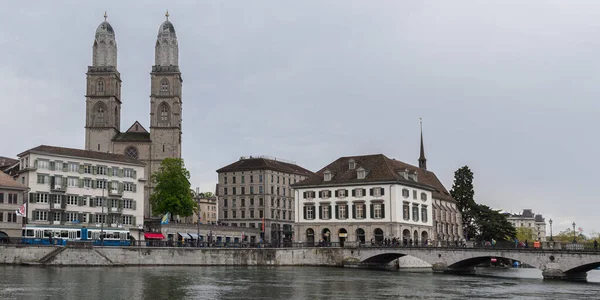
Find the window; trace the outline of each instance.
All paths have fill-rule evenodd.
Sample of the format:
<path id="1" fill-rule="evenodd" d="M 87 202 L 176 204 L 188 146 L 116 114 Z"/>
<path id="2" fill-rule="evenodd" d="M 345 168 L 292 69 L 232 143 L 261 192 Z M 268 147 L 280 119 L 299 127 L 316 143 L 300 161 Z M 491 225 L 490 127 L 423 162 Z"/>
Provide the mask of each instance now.
<path id="1" fill-rule="evenodd" d="M 255 216 L 255 211 L 254 210 L 250 210 L 250 218 L 254 218 Z"/>
<path id="2" fill-rule="evenodd" d="M 356 189 L 355 192 L 355 196 L 358 197 L 363 197 L 363 189 Z"/>
<path id="3" fill-rule="evenodd" d="M 83 180 L 84 187 L 87 188 L 91 188 L 92 184 L 92 180 L 87 178 Z"/>
<path id="4" fill-rule="evenodd" d="M 263 175 L 261 174 L 259 174 L 259 183 L 262 183 L 263 181 Z"/>
<path id="5" fill-rule="evenodd" d="M 35 193 L 35 202 L 38 203 L 48 203 L 48 194 L 41 193 L 37 193 L 36 195 Z"/>
<path id="6" fill-rule="evenodd" d="M 49 169 L 49 161 L 44 160 L 40 160 L 39 162 L 38 160 L 38 168 L 43 169 Z"/>
<path id="7" fill-rule="evenodd" d="M 428 214 L 427 207 L 426 205 L 422 205 L 421 212 L 421 216 L 422 222 L 427 222 L 428 220 Z"/>
<path id="8" fill-rule="evenodd" d="M 53 221 L 60 222 L 61 220 L 61 213 L 54 213 L 53 216 Z"/>
<path id="9" fill-rule="evenodd" d="M 351 169 L 351 170 L 356 168 L 356 164 L 354 160 L 352 159 L 350 160 L 349 161 L 349 169 Z"/>
<path id="10" fill-rule="evenodd" d="M 427 194 L 425 193 L 421 193 L 421 194 L 420 196 L 422 201 L 426 201 L 427 199 Z"/>
<path id="11" fill-rule="evenodd" d="M 90 165 L 84 165 L 84 173 L 87 174 L 92 174 L 92 166 Z"/>
<path id="12" fill-rule="evenodd" d="M 264 216 L 264 211 L 263 210 L 259 210 L 259 218 L 263 218 Z"/>
<path id="13" fill-rule="evenodd" d="M 130 178 L 134 178 L 134 170 L 132 169 L 124 169 L 124 177 Z M 117 170 L 117 168 L 113 168 L 113 170 Z M 115 176 L 117 176 L 116 174 Z"/>
<path id="14" fill-rule="evenodd" d="M 328 190 L 322 190 L 324 191 L 320 191 L 320 198 L 328 198 L 330 197 L 330 193 L 332 193 Z"/>
<path id="15" fill-rule="evenodd" d="M 330 219 L 330 206 L 328 205 L 323 205 L 325 206 L 321 206 L 322 212 L 322 219 Z"/>
<path id="16" fill-rule="evenodd" d="M 263 198 L 259 198 L 259 206 L 264 206 L 264 202 Z"/>
<path id="17" fill-rule="evenodd" d="M 226 207 L 228 206 L 228 202 L 227 199 L 224 199 L 223 202 L 223 206 Z"/>
<path id="18" fill-rule="evenodd" d="M 417 191 L 415 190 L 413 190 L 413 199 L 415 199 L 416 201 L 417 197 Z"/>
<path id="19" fill-rule="evenodd" d="M 108 174 L 106 172 L 106 167 L 104 166 L 98 166 L 97 169 L 97 174 L 100 175 L 104 175 Z"/>
<path id="20" fill-rule="evenodd" d="M 37 177 L 37 183 L 40 184 L 47 184 L 48 182 L 48 175 L 46 175 L 38 174 Z"/>
<path id="21" fill-rule="evenodd" d="M 168 93 L 169 89 L 169 80 L 167 78 L 163 78 L 160 83 L 161 85 L 160 92 L 163 93 Z"/>
<path id="22" fill-rule="evenodd" d="M 131 146 L 127 148 L 126 147 L 125 154 L 126 156 L 133 159 L 138 159 L 138 152 L 137 148 Z"/>
<path id="23" fill-rule="evenodd" d="M 382 188 L 374 188 L 373 191 L 373 196 L 376 197 L 381 197 L 382 195 L 382 191 L 381 193 Z"/>
<path id="24" fill-rule="evenodd" d="M 259 194 L 264 194 L 263 186 L 259 186 Z"/>
<path id="25" fill-rule="evenodd" d="M 413 209 L 412 213 L 413 217 L 413 221 L 418 222 L 419 220 L 419 208 L 418 204 L 413 204 Z"/>
<path id="26" fill-rule="evenodd" d="M 245 182 L 245 177 L 243 174 L 241 177 L 241 183 L 244 184 Z"/>
<path id="27" fill-rule="evenodd" d="M 374 212 L 373 211 L 374 218 L 378 219 L 383 218 L 382 213 L 382 204 L 377 203 L 379 204 L 373 204 Z"/>
<path id="28" fill-rule="evenodd" d="M 71 172 L 78 172 L 79 170 L 79 164 L 77 163 L 69 163 L 68 166 L 68 171 Z"/>
<path id="29" fill-rule="evenodd" d="M 409 190 L 405 188 L 405 189 L 402 190 L 402 195 L 404 198 L 408 198 L 410 195 L 410 194 Z"/>
<path id="30" fill-rule="evenodd" d="M 250 200 L 249 204 L 250 202 L 250 206 L 254 206 L 254 198 L 250 198 L 249 202 Z"/>
<path id="31" fill-rule="evenodd" d="M 253 180 L 253 175 L 250 175 L 250 183 L 251 183 L 255 182 Z"/>
<path id="32" fill-rule="evenodd" d="M 97 82 L 97 92 L 105 92 L 105 82 L 103 78 L 99 78 Z"/>
<path id="33" fill-rule="evenodd" d="M 310 220 L 314 220 L 315 218 L 314 206 L 310 205 L 309 206 L 305 206 L 305 208 L 306 214 L 305 219 Z"/>
<path id="34" fill-rule="evenodd" d="M 227 178 L 225 175 L 223 178 L 224 184 L 227 184 Z"/>
<path id="35" fill-rule="evenodd" d="M 286 203 L 285 199 L 282 199 L 282 208 L 286 208 Z"/>
<path id="36" fill-rule="evenodd" d="M 122 218 L 122 223 L 125 225 L 134 225 L 133 222 L 133 216 L 129 215 L 123 215 Z"/>
<path id="37" fill-rule="evenodd" d="M 237 211 L 233 210 L 232 213 L 232 218 L 235 218 L 233 219 L 237 218 Z"/>
<path id="38" fill-rule="evenodd" d="M 78 187 L 79 181 L 79 180 L 80 179 L 76 178 L 69 177 L 68 180 L 68 187 Z"/>
<path id="39" fill-rule="evenodd" d="M 252 185 L 250 188 L 250 194 L 254 194 L 254 188 Z"/>
<path id="40" fill-rule="evenodd" d="M 403 207 L 403 219 L 405 220 L 409 220 L 410 218 L 409 204 L 408 202 L 404 202 Z"/>
<path id="41" fill-rule="evenodd" d="M 243 209 L 241 212 L 241 218 L 244 219 L 246 218 L 245 213 L 245 212 Z"/>
<path id="42" fill-rule="evenodd" d="M 245 207 L 245 199 L 241 199 L 241 207 Z"/>
<path id="43" fill-rule="evenodd" d="M 48 219 L 48 212 L 46 211 L 35 211 L 34 216 L 35 216 L 35 220 L 42 221 L 47 221 Z"/>
<path id="44" fill-rule="evenodd" d="M 124 191 L 133 192 L 134 190 L 134 184 L 132 183 L 125 182 L 123 185 L 123 189 Z M 117 186 L 117 185 L 115 182 L 113 185 L 113 188 Z"/>
<path id="45" fill-rule="evenodd" d="M 106 107 L 104 103 L 102 102 L 98 102 L 95 106 L 93 112 L 94 110 L 94 125 L 99 127 L 103 127 L 106 126 L 105 121 L 105 115 Z"/>
<path id="46" fill-rule="evenodd" d="M 232 179 L 232 183 L 235 184 L 236 184 L 236 176 L 233 176 Z"/>
<path id="47" fill-rule="evenodd" d="M 77 213 L 68 212 L 66 213 L 65 214 L 67 223 L 68 222 L 74 222 L 78 221 L 78 215 Z"/>
<path id="48" fill-rule="evenodd" d="M 355 207 L 356 212 L 355 217 L 357 219 L 363 219 L 365 216 L 364 209 L 365 205 L 363 204 L 356 204 Z"/>
<path id="49" fill-rule="evenodd" d="M 245 187 L 241 187 L 241 194 L 244 195 L 245 193 Z"/>
<path id="50" fill-rule="evenodd" d="M 102 189 L 106 189 L 106 186 L 107 184 L 105 180 L 96 180 L 96 187 Z"/>
<path id="51" fill-rule="evenodd" d="M 346 219 L 347 217 L 346 205 L 338 205 L 338 218 L 341 219 Z"/>
<path id="52" fill-rule="evenodd" d="M 224 187 L 224 195 L 227 195 L 228 194 L 227 189 L 227 187 Z"/>
<path id="53" fill-rule="evenodd" d="M 226 219 L 228 218 L 228 212 L 229 211 L 225 210 L 223 212 L 223 218 Z"/>
<path id="54" fill-rule="evenodd" d="M 332 175 L 330 171 L 326 171 L 324 174 L 324 181 L 331 181 L 332 177 Z"/>
<path id="55" fill-rule="evenodd" d="M 123 202 L 123 208 L 128 209 L 133 209 L 133 204 L 134 200 L 132 200 L 124 199 Z"/>
<path id="56" fill-rule="evenodd" d="M 94 215 L 95 217 L 95 223 L 106 223 L 106 216 L 104 215 L 99 215 L 98 214 Z"/>
<path id="57" fill-rule="evenodd" d="M 338 195 L 336 196 L 341 197 L 346 197 L 346 190 L 338 190 L 337 193 Z"/>
<path id="58" fill-rule="evenodd" d="M 78 198 L 77 196 L 69 195 L 67 197 L 67 205 L 78 205 Z"/>
<path id="59" fill-rule="evenodd" d="M 364 179 L 366 176 L 366 170 L 362 168 L 359 168 L 357 171 L 357 179 Z"/>
<path id="60" fill-rule="evenodd" d="M 232 187 L 232 195 L 236 195 L 236 187 Z"/>

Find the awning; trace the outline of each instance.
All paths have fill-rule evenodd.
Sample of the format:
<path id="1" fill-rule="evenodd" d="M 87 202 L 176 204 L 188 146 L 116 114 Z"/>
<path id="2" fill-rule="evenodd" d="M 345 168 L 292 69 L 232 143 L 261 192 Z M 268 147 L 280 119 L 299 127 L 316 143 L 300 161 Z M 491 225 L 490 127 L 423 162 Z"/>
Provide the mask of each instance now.
<path id="1" fill-rule="evenodd" d="M 188 233 L 188 235 L 190 235 L 192 239 L 197 239 L 198 238 L 198 234 L 192 233 Z"/>
<path id="2" fill-rule="evenodd" d="M 146 239 L 164 239 L 164 235 L 160 233 L 158 233 L 147 232 L 143 234 Z"/>
<path id="3" fill-rule="evenodd" d="M 184 239 L 189 239 L 191 238 L 189 234 L 187 233 L 178 232 L 178 235 L 182 237 Z"/>

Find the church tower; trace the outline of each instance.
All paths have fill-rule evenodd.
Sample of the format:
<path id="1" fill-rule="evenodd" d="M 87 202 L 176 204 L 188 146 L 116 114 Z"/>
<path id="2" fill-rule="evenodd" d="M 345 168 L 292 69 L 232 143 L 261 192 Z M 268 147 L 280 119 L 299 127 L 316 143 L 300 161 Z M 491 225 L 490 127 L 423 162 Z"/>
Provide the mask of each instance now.
<path id="1" fill-rule="evenodd" d="M 155 47 L 155 64 L 152 68 L 151 77 L 151 89 L 150 100 L 151 104 L 150 115 L 150 136 L 152 141 L 151 166 L 150 174 L 156 172 L 164 158 L 172 157 L 181 158 L 181 146 L 182 98 L 182 79 L 178 64 L 178 42 L 174 26 L 169 20 L 169 15 L 167 11 L 166 19 L 159 27 L 157 39 Z"/>
<path id="2" fill-rule="evenodd" d="M 114 29 L 106 20 L 107 16 L 105 12 L 104 16 L 105 20 L 98 27 L 96 31 L 93 47 L 92 66 L 88 66 L 87 76 L 86 101 L 85 149 L 90 150 L 104 152 L 112 152 L 112 140 L 114 136 L 118 134 L 120 129 L 121 98 L 121 83 L 120 74 L 117 70 L 117 48 Z"/>

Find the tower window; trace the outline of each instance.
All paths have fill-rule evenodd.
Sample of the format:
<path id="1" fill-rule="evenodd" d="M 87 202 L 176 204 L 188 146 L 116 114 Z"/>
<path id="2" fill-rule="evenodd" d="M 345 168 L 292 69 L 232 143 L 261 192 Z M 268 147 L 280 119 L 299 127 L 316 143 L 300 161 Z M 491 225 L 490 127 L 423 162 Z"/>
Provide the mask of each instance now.
<path id="1" fill-rule="evenodd" d="M 163 78 L 161 81 L 161 85 L 160 92 L 163 93 L 167 93 L 169 90 L 169 82 L 167 78 Z"/>
<path id="2" fill-rule="evenodd" d="M 125 155 L 133 159 L 138 159 L 138 152 L 136 148 L 132 146 L 129 146 L 125 151 Z"/>
<path id="3" fill-rule="evenodd" d="M 99 102 L 94 106 L 93 113 L 93 118 L 94 116 L 93 122 L 94 126 L 96 126 L 101 127 L 106 126 L 105 121 L 105 117 L 106 107 L 104 103 L 103 102 Z"/>
<path id="4" fill-rule="evenodd" d="M 103 78 L 99 78 L 97 84 L 97 91 L 100 92 L 104 92 L 105 90 L 105 83 Z"/>
<path id="5" fill-rule="evenodd" d="M 159 109 L 160 114 L 159 119 L 160 117 L 159 122 L 163 125 L 167 125 L 170 121 L 170 108 L 168 104 L 163 102 L 163 103 L 160 104 Z"/>

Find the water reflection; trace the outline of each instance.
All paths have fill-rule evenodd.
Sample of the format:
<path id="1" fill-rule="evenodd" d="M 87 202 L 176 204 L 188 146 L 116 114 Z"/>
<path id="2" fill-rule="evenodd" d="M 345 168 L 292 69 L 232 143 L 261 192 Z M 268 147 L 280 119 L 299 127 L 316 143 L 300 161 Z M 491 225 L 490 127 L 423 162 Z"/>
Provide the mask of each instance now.
<path id="1" fill-rule="evenodd" d="M 135 267 L 113 268 L 34 267 L 0 266 L 0 271 L 4 275 L 0 283 L 0 299 L 213 299 L 398 299 L 407 298 L 428 299 L 432 298 L 443 299 L 485 298 L 498 299 L 595 299 L 600 292 L 600 271 L 590 271 L 588 279 L 597 283 L 581 283 L 547 282 L 541 280 L 541 271 L 533 269 L 478 269 L 478 276 L 464 276 L 442 275 L 428 273 L 394 272 L 331 268 L 285 267 L 270 268 L 266 267 Z"/>

